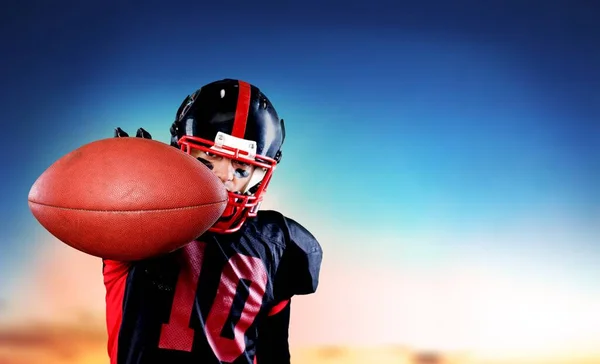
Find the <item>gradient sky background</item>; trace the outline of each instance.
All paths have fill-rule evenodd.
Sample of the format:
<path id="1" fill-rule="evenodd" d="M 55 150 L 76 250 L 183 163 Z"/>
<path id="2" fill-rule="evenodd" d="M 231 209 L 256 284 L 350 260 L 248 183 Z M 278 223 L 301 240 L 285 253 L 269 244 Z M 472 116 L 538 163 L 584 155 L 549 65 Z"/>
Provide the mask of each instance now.
<path id="1" fill-rule="evenodd" d="M 110 136 L 117 125 L 132 133 L 141 126 L 166 143 L 170 124 L 182 99 L 203 84 L 222 78 L 240 78 L 260 86 L 286 121 L 288 135 L 282 163 L 274 177 L 265 206 L 279 209 L 315 232 L 326 252 L 319 294 L 297 300 L 292 331 L 293 345 L 400 343 L 422 348 L 471 350 L 489 353 L 592 351 L 600 347 L 600 21 L 600 5 L 590 1 L 484 1 L 358 2 L 298 2 L 287 5 L 263 2 L 212 3 L 140 1 L 11 1 L 0 16 L 0 77 L 1 163 L 0 228 L 5 232 L 0 255 L 0 322 L 39 316 L 45 319 L 69 316 L 71 309 L 101 314 L 103 294 L 99 262 L 66 249 L 39 226 L 28 210 L 26 196 L 33 182 L 55 159 L 88 142 Z M 37 300 L 48 299 L 41 308 Z"/>

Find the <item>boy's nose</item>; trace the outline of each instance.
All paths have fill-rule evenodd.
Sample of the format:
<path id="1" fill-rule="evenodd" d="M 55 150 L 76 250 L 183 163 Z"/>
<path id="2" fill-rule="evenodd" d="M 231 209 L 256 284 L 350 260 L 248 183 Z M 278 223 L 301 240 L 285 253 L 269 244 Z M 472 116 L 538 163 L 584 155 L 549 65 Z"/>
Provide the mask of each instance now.
<path id="1" fill-rule="evenodd" d="M 223 158 L 223 159 L 213 164 L 213 171 L 218 178 L 224 183 L 228 182 L 233 180 L 235 170 L 234 169 L 232 164 L 230 160 Z"/>

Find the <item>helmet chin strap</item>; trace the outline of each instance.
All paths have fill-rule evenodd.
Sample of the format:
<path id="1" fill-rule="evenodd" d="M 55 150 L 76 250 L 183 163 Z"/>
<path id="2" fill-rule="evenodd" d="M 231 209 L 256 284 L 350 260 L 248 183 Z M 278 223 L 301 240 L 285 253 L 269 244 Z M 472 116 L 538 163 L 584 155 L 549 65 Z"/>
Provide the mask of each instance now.
<path id="1" fill-rule="evenodd" d="M 253 172 L 248 182 L 245 186 L 242 192 L 245 194 L 262 181 L 264 177 L 266 174 L 266 170 L 261 168 L 255 167 Z"/>

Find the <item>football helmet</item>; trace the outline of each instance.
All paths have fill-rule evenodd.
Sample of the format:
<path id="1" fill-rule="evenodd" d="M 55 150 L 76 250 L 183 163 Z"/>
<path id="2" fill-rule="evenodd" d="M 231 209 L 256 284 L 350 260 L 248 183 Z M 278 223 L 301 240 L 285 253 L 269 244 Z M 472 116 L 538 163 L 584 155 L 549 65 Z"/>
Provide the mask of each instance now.
<path id="1" fill-rule="evenodd" d="M 228 204 L 222 216 L 208 231 L 219 233 L 231 233 L 239 230 L 247 218 L 256 216 L 273 173 L 282 156 L 282 146 L 285 136 L 284 120 L 280 119 L 275 109 L 267 97 L 255 86 L 244 81 L 232 79 L 224 79 L 207 84 L 185 98 L 176 113 L 175 120 L 170 128 L 171 136 L 171 145 L 191 154 L 194 149 L 229 158 L 239 162 L 249 164 L 255 167 L 243 191 L 228 191 Z"/>

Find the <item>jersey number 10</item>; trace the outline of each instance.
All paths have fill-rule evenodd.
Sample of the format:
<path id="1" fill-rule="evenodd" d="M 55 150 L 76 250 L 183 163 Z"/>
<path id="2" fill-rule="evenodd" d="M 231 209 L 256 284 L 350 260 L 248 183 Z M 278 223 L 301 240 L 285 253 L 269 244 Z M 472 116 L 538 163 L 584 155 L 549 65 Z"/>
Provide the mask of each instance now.
<path id="1" fill-rule="evenodd" d="M 245 339 L 244 334 L 251 325 L 260 310 L 268 279 L 266 268 L 260 259 L 240 254 L 232 256 L 222 271 L 219 286 L 212 306 L 206 318 L 205 325 L 205 333 L 209 343 L 219 360 L 231 363 L 245 351 Z M 159 343 L 159 348 L 191 352 L 195 333 L 194 329 L 190 328 L 190 321 L 198 287 L 198 282 L 204 255 L 206 243 L 199 242 L 189 244 L 183 248 L 184 260 L 176 284 L 169 322 L 162 325 Z M 241 316 L 234 328 L 234 339 L 221 336 L 221 332 L 228 320 L 238 285 L 242 279 L 251 281 L 248 298 L 244 304 Z"/>

